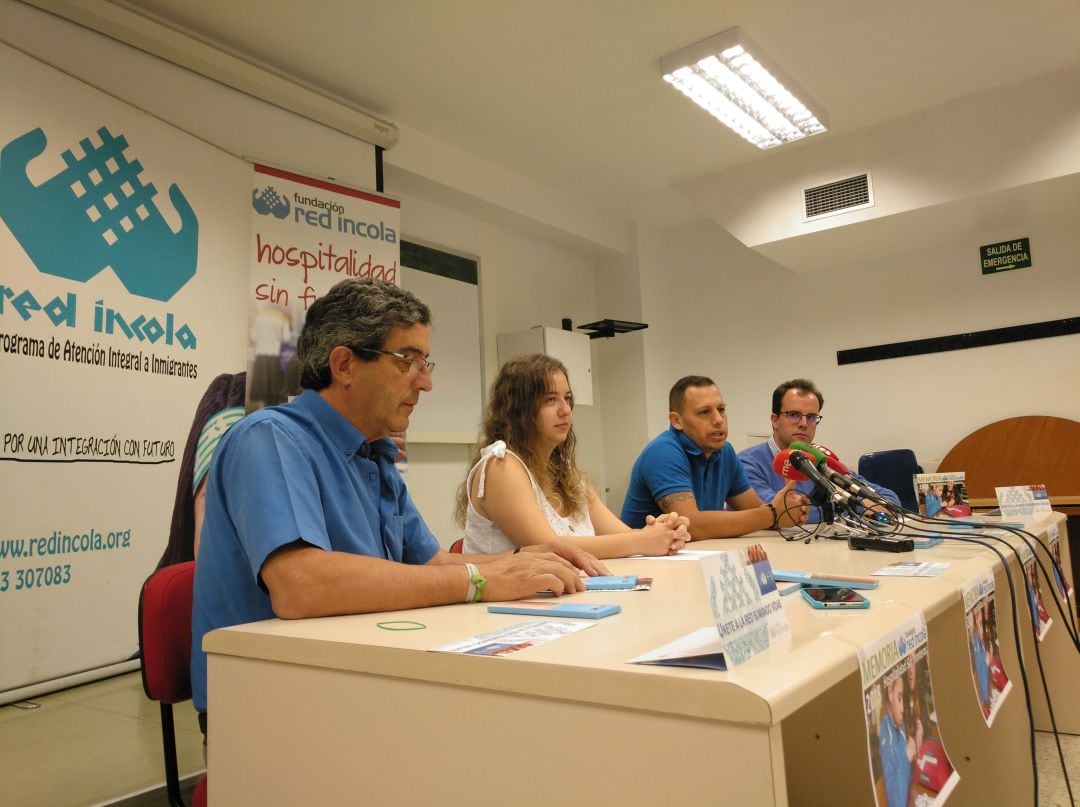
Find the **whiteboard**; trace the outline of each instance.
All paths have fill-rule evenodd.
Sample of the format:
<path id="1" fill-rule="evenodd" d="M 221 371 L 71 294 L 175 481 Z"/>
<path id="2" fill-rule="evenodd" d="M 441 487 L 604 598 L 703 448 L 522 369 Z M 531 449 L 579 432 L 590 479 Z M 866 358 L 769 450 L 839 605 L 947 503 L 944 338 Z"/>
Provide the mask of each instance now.
<path id="1" fill-rule="evenodd" d="M 449 443 L 476 443 L 482 414 L 482 343 L 477 261 L 429 247 L 401 241 L 401 286 L 414 294 L 432 310 L 431 360 L 436 363 L 432 391 L 422 394 L 420 403 L 411 416 L 407 437 L 408 442 Z"/>

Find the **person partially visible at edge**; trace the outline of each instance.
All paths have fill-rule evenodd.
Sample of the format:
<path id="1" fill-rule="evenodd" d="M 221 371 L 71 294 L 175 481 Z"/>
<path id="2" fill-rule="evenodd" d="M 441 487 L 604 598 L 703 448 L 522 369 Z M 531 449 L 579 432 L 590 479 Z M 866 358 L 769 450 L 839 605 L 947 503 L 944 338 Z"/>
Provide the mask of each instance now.
<path id="1" fill-rule="evenodd" d="M 714 382 L 707 377 L 692 375 L 678 379 L 669 392 L 669 428 L 647 444 L 634 464 L 621 519 L 632 528 L 644 525 L 648 517 L 675 511 L 688 518 L 692 540 L 741 536 L 752 531 L 800 525 L 806 519 L 806 504 L 792 502 L 794 483 L 787 483 L 770 501 L 763 501 L 749 484 L 733 448 L 727 441 L 728 424 L 725 400 Z"/>
<path id="2" fill-rule="evenodd" d="M 200 532 L 204 514 L 206 473 L 215 448 L 229 427 L 244 415 L 246 372 L 234 374 L 221 374 L 212 380 L 198 404 L 181 459 L 168 542 L 156 568 L 160 569 L 167 566 L 194 560 L 198 552 Z"/>
<path id="3" fill-rule="evenodd" d="M 312 305 L 298 342 L 303 392 L 287 404 L 260 409 L 235 424 L 221 440 L 210 468 L 203 534 L 195 569 L 191 657 L 193 698 L 204 732 L 207 727 L 207 660 L 201 644 L 206 633 L 218 628 L 276 617 L 290 619 L 397 610 L 454 603 L 515 600 L 548 590 L 556 595 L 585 589 L 578 568 L 592 575 L 607 571 L 593 556 L 563 541 L 527 548 L 520 553 L 476 556 L 447 553 L 427 528 L 393 463 L 398 448 L 387 435 L 405 430 L 423 392 L 431 390 L 433 364 L 429 359 L 431 310 L 411 293 L 383 281 L 343 280 Z"/>
<path id="4" fill-rule="evenodd" d="M 459 492 L 456 513 L 459 523 L 465 527 L 463 550 L 467 553 L 494 553 L 547 542 L 559 536 L 601 558 L 675 554 L 689 539 L 684 519 L 673 513 L 651 520 L 641 529 L 630 529 L 608 509 L 576 465 L 576 438 L 573 425 L 573 396 L 564 364 L 548 355 L 532 354 L 513 358 L 501 368 L 491 388 L 480 448 Z"/>
<path id="5" fill-rule="evenodd" d="M 205 509 L 206 476 L 213 453 L 225 432 L 245 414 L 246 372 L 233 374 L 220 374 L 211 381 L 199 402 L 190 428 L 181 460 L 168 541 L 155 569 L 194 560 L 197 555 Z M 402 463 L 405 458 L 405 432 L 395 432 L 390 435 L 398 448 L 395 462 Z"/>
<path id="6" fill-rule="evenodd" d="M 816 435 L 816 430 L 823 417 L 820 413 L 824 403 L 823 395 L 811 380 L 793 379 L 782 383 L 773 391 L 771 401 L 771 424 L 772 434 L 769 440 L 744 449 L 738 455 L 750 484 L 762 499 L 771 499 L 788 481 L 773 469 L 773 461 L 777 454 L 797 442 L 812 444 Z M 870 482 L 852 471 L 852 476 L 864 484 L 876 490 L 885 498 L 899 507 L 899 499 L 893 491 Z M 805 503 L 813 492 L 814 483 L 808 480 L 798 482 L 795 487 L 800 502 Z M 821 508 L 811 506 L 806 522 L 815 523 L 821 521 Z M 863 508 L 875 511 L 883 508 L 869 501 L 863 501 Z"/>
<path id="7" fill-rule="evenodd" d="M 878 738 L 884 788 L 888 807 L 906 807 L 909 803 L 912 767 L 923 741 L 923 728 L 921 722 L 916 722 L 915 736 L 909 736 L 906 729 L 904 699 L 904 676 L 901 672 L 885 686 L 886 704 L 879 731 Z"/>

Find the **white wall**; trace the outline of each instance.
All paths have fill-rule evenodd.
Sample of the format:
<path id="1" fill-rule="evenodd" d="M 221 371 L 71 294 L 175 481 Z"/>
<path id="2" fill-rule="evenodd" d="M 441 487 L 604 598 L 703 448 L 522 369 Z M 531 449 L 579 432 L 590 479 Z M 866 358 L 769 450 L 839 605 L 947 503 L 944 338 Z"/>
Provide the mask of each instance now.
<path id="1" fill-rule="evenodd" d="M 835 363 L 838 350 L 1078 316 L 1080 285 L 1075 259 L 1080 250 L 1080 231 L 1075 227 L 1031 228 L 1013 235 L 1030 235 L 1034 267 L 983 277 L 978 262 L 978 245 L 995 242 L 1001 232 L 974 228 L 957 232 L 951 244 L 857 265 L 799 274 L 786 270 L 748 249 L 714 224 L 701 224 L 670 233 L 668 280 L 681 302 L 666 318 L 674 349 L 669 354 L 670 379 L 694 371 L 714 376 L 728 400 L 732 443 L 739 449 L 748 446 L 748 432 L 767 430 L 771 391 L 780 381 L 803 375 L 817 382 L 827 400 L 818 437 L 852 466 L 864 451 L 911 446 L 924 467 L 933 468 L 955 443 L 977 428 L 1003 418 L 1037 413 L 1080 420 L 1080 335 L 844 366 Z"/>
<path id="2" fill-rule="evenodd" d="M 769 393 L 778 381 L 806 374 L 821 384 L 829 403 L 819 437 L 851 461 L 863 451 L 909 445 L 931 467 L 958 439 L 987 422 L 1018 414 L 1041 413 L 1078 418 L 1080 336 L 842 367 L 834 361 L 838 349 L 1074 316 L 1080 278 L 1072 269 L 1080 240 L 1073 227 L 1047 225 L 1013 233 L 999 217 L 992 229 L 974 218 L 933 248 L 845 265 L 842 259 L 798 275 L 749 250 L 714 223 L 662 233 L 588 208 L 404 128 L 401 146 L 387 153 L 387 192 L 401 197 L 403 235 L 480 257 L 485 384 L 496 372 L 496 334 L 571 317 L 577 324 L 604 316 L 645 321 L 649 330 L 593 343 L 597 404 L 576 411 L 581 463 L 618 511 L 632 459 L 650 436 L 666 427 L 667 389 L 675 378 L 690 371 L 711 374 L 721 383 L 732 413 L 732 441 L 739 449 L 768 427 Z M 10 0 L 0 0 L 4 37 L 69 71 L 233 151 L 367 186 L 365 144 L 244 96 Z M 453 496 L 468 461 L 467 447 L 413 445 L 410 454 L 410 485 L 437 534 L 448 544 L 460 531 L 450 523 Z M 1031 236 L 1034 268 L 983 278 L 975 260 L 977 245 L 1024 234 Z"/>
<path id="3" fill-rule="evenodd" d="M 371 145 L 249 96 L 69 22 L 13 0 L 0 0 L 0 31 L 5 42 L 234 155 L 365 188 L 374 189 L 375 179 Z"/>
<path id="4" fill-rule="evenodd" d="M 540 325 L 559 327 L 563 317 L 570 317 L 576 325 L 597 319 L 593 259 L 560 246 L 492 224 L 412 195 L 397 193 L 389 175 L 385 192 L 402 198 L 402 237 L 479 256 L 485 394 L 498 369 L 496 335 Z M 472 446 L 409 444 L 408 486 L 427 523 L 446 546 L 463 532 L 451 519 L 455 494 L 468 468 Z M 574 417 L 579 442 L 578 461 L 598 489 L 603 491 L 605 477 L 600 405 L 577 407 Z M 432 358 L 439 361 L 438 322 L 433 325 Z M 437 373 L 432 380 L 439 384 Z"/>
<path id="5" fill-rule="evenodd" d="M 246 240 L 252 213 L 246 212 L 254 177 L 237 155 L 253 156 L 318 176 L 332 173 L 345 182 L 370 188 L 375 183 L 374 147 L 244 95 L 29 6 L 9 0 L 0 0 L 0 34 L 5 44 L 4 98 L 5 143 L 40 125 L 50 139 L 48 151 L 28 168 L 34 183 L 45 181 L 60 163 L 59 153 L 103 125 L 132 139 L 136 156 L 147 160 L 145 179 L 155 178 L 160 192 L 174 182 L 183 188 L 199 218 L 198 274 L 170 304 L 170 314 L 198 313 L 189 323 L 199 335 L 198 382 L 146 378 L 142 415 L 127 418 L 130 436 L 175 441 L 179 454 L 196 404 L 210 380 L 219 373 L 243 370 L 246 323 L 244 296 L 249 269 Z M 167 542 L 178 465 L 163 463 L 139 470 L 138 497 L 107 495 L 136 485 L 123 464 L 112 464 L 91 475 L 103 491 L 82 486 L 57 509 L 46 492 L 81 484 L 70 465 L 40 464 L 20 472 L 20 479 L 42 477 L 32 485 L 40 501 L 5 486 L 9 498 L 16 495 L 23 506 L 6 514 L 5 531 L 31 536 L 79 522 L 106 535 L 113 528 L 131 538 L 121 552 L 72 557 L 72 586 L 27 592 L 3 612 L 19 624 L 20 641 L 4 644 L 3 700 L 17 700 L 102 668 L 113 675 L 116 663 L 127 665 L 137 644 L 135 604 L 140 586 Z M 85 423 L 52 418 L 57 427 L 112 431 L 107 414 L 139 398 L 126 385 L 145 386 L 139 381 L 90 383 L 74 384 Z M 52 407 L 37 407 L 28 422 L 10 402 L 27 396 L 8 396 L 9 406 L 0 417 L 9 429 L 27 421 L 38 434 Z M 105 272 L 86 286 L 89 301 L 104 292 L 114 305 L 128 294 Z M 24 254 L 5 231 L 5 255 L 19 256 L 7 269 L 19 276 Z M 165 200 L 161 210 L 170 226 L 179 225 L 175 206 Z M 31 367 L 17 381 L 43 393 Z M 37 277 L 34 286 L 55 284 L 56 279 Z M 101 630 L 79 632 L 81 626 L 97 623 Z M 155 313 L 139 306 L 124 315 Z M 111 97 L 149 114 L 135 113 Z M 70 368 L 83 376 L 93 368 Z M 73 128 L 55 125 L 69 118 Z M 4 638 L 15 635 L 0 625 Z"/>
<path id="6" fill-rule="evenodd" d="M 596 281 L 598 303 L 602 316 L 646 323 L 649 328 L 608 339 L 596 340 L 593 352 L 596 357 L 598 385 L 603 412 L 605 464 L 607 474 L 606 499 L 608 505 L 617 515 L 621 510 L 633 464 L 645 443 L 666 426 L 668 390 L 671 384 L 669 358 L 674 351 L 669 324 L 678 298 L 669 283 L 668 239 L 666 234 L 640 222 L 634 229 L 627 254 L 604 260 L 597 266 Z"/>
<path id="7" fill-rule="evenodd" d="M 405 129 L 400 154 L 388 153 L 386 193 L 402 198 L 402 236 L 480 256 L 481 288 L 486 386 L 497 371 L 495 335 L 541 323 L 558 327 L 563 316 L 580 323 L 596 319 L 593 251 L 610 253 L 623 245 L 622 221 L 599 211 L 592 211 L 463 153 L 458 153 Z M 53 16 L 11 0 L 0 0 L 0 20 L 4 39 L 24 51 L 232 153 L 367 188 L 374 188 L 374 164 L 370 145 L 233 90 Z M 471 446 L 411 444 L 408 482 L 421 509 L 436 535 L 447 545 L 461 533 L 451 518 L 454 496 L 467 467 Z M 578 408 L 579 461 L 601 491 L 604 486 L 603 442 L 599 406 Z M 408 173 L 426 167 L 436 172 L 439 183 L 453 176 L 471 191 L 498 189 L 502 195 L 487 201 L 467 200 L 458 192 L 442 193 L 436 181 Z M 493 203 L 516 195 L 520 211 L 494 210 Z M 437 325 L 432 354 L 438 354 Z M 475 211 L 485 214 L 491 224 L 476 217 Z"/>

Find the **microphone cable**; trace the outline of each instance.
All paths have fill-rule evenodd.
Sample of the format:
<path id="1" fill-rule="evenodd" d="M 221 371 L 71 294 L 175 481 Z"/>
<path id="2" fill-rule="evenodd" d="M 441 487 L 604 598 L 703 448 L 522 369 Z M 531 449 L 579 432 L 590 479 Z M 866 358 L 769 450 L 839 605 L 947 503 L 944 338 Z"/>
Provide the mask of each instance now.
<path id="1" fill-rule="evenodd" d="M 1017 536 L 1032 554 L 1032 561 L 1042 573 L 1050 592 L 1050 596 L 1075 649 L 1080 653 L 1080 636 L 1074 616 L 1067 603 L 1062 603 L 1062 596 L 1058 590 L 1056 581 L 1050 577 L 1033 543 L 1041 547 L 1050 559 L 1052 568 L 1064 583 L 1066 579 L 1062 568 L 1055 558 L 1049 547 L 1042 539 L 1030 532 L 1015 527 L 998 524 L 969 521 L 959 521 L 952 519 L 935 519 L 912 513 L 916 521 L 924 524 L 955 525 L 984 529 L 999 529 Z M 983 532 L 983 537 L 1003 543 L 1012 550 L 1023 568 L 1025 562 L 1017 547 L 1007 541 L 1002 537 Z M 943 537 L 957 537 L 936 532 Z M 1025 581 L 1026 589 L 1031 587 Z"/>
<path id="2" fill-rule="evenodd" d="M 802 540 L 807 544 L 816 537 L 820 529 L 827 524 L 825 520 L 825 508 L 811 501 L 805 506 L 816 509 L 819 513 L 819 520 L 813 523 L 811 527 L 800 524 L 787 528 L 780 527 L 778 517 L 775 531 L 788 542 Z M 792 497 L 798 495 L 806 495 L 794 490 L 790 490 L 785 494 L 783 507 L 779 510 L 779 515 L 784 515 L 789 517 L 800 509 L 802 505 L 789 502 Z M 829 502 L 826 506 L 831 507 L 833 503 Z M 796 530 L 793 532 L 785 532 L 784 530 Z"/>
<path id="3" fill-rule="evenodd" d="M 1068 597 L 1059 591 L 1056 581 L 1051 578 L 1032 543 L 1041 547 L 1050 559 L 1052 567 L 1064 586 L 1066 580 L 1063 569 L 1046 543 L 1038 536 L 1030 532 L 1008 525 L 974 521 L 928 517 L 910 511 L 900 510 L 911 522 L 907 526 L 941 538 L 957 537 L 921 525 L 961 526 L 982 529 L 999 529 L 1016 535 L 1031 552 L 1033 561 L 1043 573 L 1043 577 L 1051 591 L 1051 597 L 1075 649 L 1080 653 L 1080 635 L 1075 617 L 1067 602 L 1061 602 Z M 925 534 L 911 534 L 904 536 L 898 523 L 897 528 L 888 533 L 882 529 L 885 525 L 872 518 L 868 519 L 864 516 L 860 522 L 879 535 L 897 534 L 905 537 L 922 538 Z M 1000 536 L 982 533 L 985 538 L 999 541 L 1012 550 L 1023 568 L 1025 563 L 1017 548 Z"/>
<path id="4" fill-rule="evenodd" d="M 1020 642 L 1019 623 L 1020 610 L 1016 602 L 1016 590 L 1009 565 L 1004 554 L 988 541 L 992 540 L 1003 543 L 1015 554 L 1023 571 L 1023 562 L 1016 547 L 1001 537 L 984 533 L 978 533 L 965 536 L 940 535 L 945 540 L 977 544 L 992 551 L 1001 561 L 1009 587 L 1014 637 L 1024 690 L 1025 706 L 1028 714 L 1033 775 L 1036 781 L 1036 799 L 1032 802 L 1037 804 L 1037 761 L 1035 745 L 1035 731 L 1028 680 L 1024 662 L 1024 652 Z M 1066 763 L 1041 654 L 1038 633 L 1038 616 L 1032 596 L 1025 596 L 1033 627 L 1033 643 L 1036 662 L 1060 764 L 1071 804 L 1075 804 Z M 921 533 L 900 532 L 899 535 L 906 537 L 923 537 Z M 1028 595 L 1029 586 L 1025 573 L 1025 595 Z M 918 516 L 921 520 L 926 521 L 926 517 Z"/>
<path id="5" fill-rule="evenodd" d="M 961 536 L 934 531 L 934 535 L 943 539 L 978 544 L 994 552 L 1001 561 L 1010 588 L 1010 603 L 1013 619 L 1013 631 L 1025 694 L 1025 706 L 1028 713 L 1033 775 L 1037 778 L 1037 760 L 1035 752 L 1035 730 L 1023 650 L 1020 643 L 1019 620 L 1020 610 L 1016 602 L 1016 590 L 1005 555 L 988 541 L 993 540 L 1004 544 L 1017 558 L 1025 584 L 1024 591 L 1033 627 L 1033 643 L 1038 670 L 1060 764 L 1071 803 L 1075 804 L 1044 667 L 1041 657 L 1038 614 L 1035 597 L 1026 573 L 1024 560 L 1016 546 L 998 535 L 978 533 Z M 1054 588 L 1052 594 L 1067 633 L 1076 646 L 1075 622 L 1071 627 L 1058 599 L 1056 583 L 1050 579 L 1037 554 L 1028 541 L 1029 537 L 1043 547 L 1059 575 L 1063 573 L 1053 554 L 1037 535 L 1015 528 L 1005 528 L 1018 537 L 1032 553 L 1032 562 L 1038 562 L 1048 585 Z M 897 522 L 896 529 L 886 532 L 884 525 L 862 516 L 861 523 L 879 534 L 920 539 L 930 532 L 929 528 L 911 525 L 924 532 L 904 531 Z M 962 522 L 952 519 L 933 519 L 903 510 L 904 515 L 924 525 L 958 525 L 984 528 L 1001 526 L 977 522 Z"/>
<path id="6" fill-rule="evenodd" d="M 1025 703 L 1028 714 L 1030 732 L 1033 775 L 1035 779 L 1035 804 L 1038 792 L 1034 723 L 1018 623 L 1019 609 L 1016 603 L 1016 591 L 1008 564 L 1003 553 L 983 539 L 991 539 L 1003 543 L 1016 555 L 1025 584 L 1025 592 L 1033 627 L 1033 644 L 1041 681 L 1060 762 L 1071 803 L 1075 804 L 1041 656 L 1039 632 L 1040 626 L 1035 589 L 1037 585 L 1037 571 L 1034 588 L 1028 578 L 1024 559 L 1018 547 L 999 536 L 982 533 L 967 536 L 947 535 L 937 532 L 940 538 L 978 544 L 993 551 L 1001 561 L 1010 588 L 1010 602 L 1013 614 L 1013 630 L 1025 693 Z M 891 515 L 894 529 L 885 531 L 887 525 L 852 509 L 851 516 L 869 530 L 880 535 L 890 534 L 904 537 L 923 538 L 921 534 L 903 532 L 900 520 L 901 513 L 924 523 L 960 525 L 977 528 L 998 527 L 1017 536 L 1032 555 L 1032 560 L 1042 572 L 1067 633 L 1076 649 L 1080 652 L 1075 619 L 1066 601 L 1064 609 L 1058 595 L 1067 599 L 1068 594 L 1059 592 L 1056 581 L 1051 579 L 1032 542 L 1042 547 L 1064 588 L 1067 582 L 1060 564 L 1048 546 L 1032 533 L 1012 527 L 954 520 L 929 519 L 916 513 L 910 513 L 888 501 L 871 488 L 858 491 L 859 500 L 867 499 L 885 508 Z"/>
<path id="7" fill-rule="evenodd" d="M 1016 601 L 1017 593 L 1011 570 L 1004 553 L 988 541 L 993 540 L 1004 544 L 1017 557 L 1025 584 L 1025 596 L 1030 591 L 1030 584 L 1024 571 L 1024 561 L 1017 547 L 1000 536 L 983 533 L 976 533 L 963 536 L 945 534 L 935 529 L 932 536 L 963 543 L 976 544 L 992 551 L 1001 562 L 1009 588 L 1009 603 L 1012 614 L 1012 632 L 1018 660 L 1029 729 L 1029 744 L 1034 787 L 1033 804 L 1038 802 L 1038 774 L 1035 730 L 1029 682 L 1026 669 L 1019 625 L 1021 611 Z M 1001 525 L 930 518 L 908 511 L 884 498 L 866 496 L 886 510 L 891 519 L 885 523 L 858 511 L 856 507 L 836 508 L 839 516 L 844 509 L 851 511 L 845 516 L 869 531 L 882 536 L 925 538 L 932 530 L 923 525 L 959 525 L 983 528 L 993 528 Z M 1040 650 L 1038 615 L 1033 594 L 1025 597 L 1033 626 L 1033 643 L 1038 670 L 1059 760 L 1071 804 L 1075 803 Z M 1048 584 L 1054 589 L 1052 596 L 1070 638 L 1078 649 L 1075 621 L 1071 625 L 1058 600 L 1056 582 L 1050 579 L 1037 553 L 1028 542 L 1026 536 L 1038 543 L 1046 552 L 1056 572 L 1065 580 L 1062 569 L 1047 546 L 1036 535 L 1014 528 L 1002 528 L 1017 535 L 1032 553 Z M 813 530 L 801 529 L 806 535 L 805 542 L 809 543 L 823 525 L 819 522 Z M 918 523 L 909 525 L 922 532 L 905 532 L 906 524 L 901 521 L 901 515 Z M 787 541 L 795 540 L 800 536 L 783 534 Z"/>
<path id="8" fill-rule="evenodd" d="M 1012 612 L 1012 630 L 1016 651 L 1029 727 L 1029 743 L 1033 781 L 1033 805 L 1038 804 L 1038 775 L 1036 739 L 1029 681 L 1027 676 L 1019 624 L 1019 612 L 1016 600 L 1016 590 L 1009 565 L 1003 553 L 990 543 L 971 536 L 949 536 L 950 539 L 979 545 L 992 551 L 1001 560 L 1009 590 L 1009 601 Z M 1049 692 L 1038 650 L 1038 643 L 1036 639 L 1036 655 L 1041 679 L 1061 764 L 1070 798 L 1070 803 L 1074 803 L 1071 788 L 1068 783 L 1068 775 L 1052 709 Z"/>

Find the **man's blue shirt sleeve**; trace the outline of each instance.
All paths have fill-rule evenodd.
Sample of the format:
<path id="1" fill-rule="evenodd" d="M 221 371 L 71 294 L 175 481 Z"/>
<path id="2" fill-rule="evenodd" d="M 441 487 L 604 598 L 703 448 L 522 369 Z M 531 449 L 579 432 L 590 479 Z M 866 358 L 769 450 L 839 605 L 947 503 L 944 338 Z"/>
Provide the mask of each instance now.
<path id="1" fill-rule="evenodd" d="M 775 474 L 772 468 L 772 453 L 767 442 L 763 442 L 739 452 L 738 458 L 747 481 L 763 502 L 770 502 L 781 488 L 773 486 L 774 481 L 782 478 Z"/>
<path id="2" fill-rule="evenodd" d="M 694 492 L 689 462 L 685 453 L 674 443 L 655 443 L 647 448 L 641 459 L 641 474 L 654 500 L 658 502 L 664 497 L 677 492 Z"/>
<path id="3" fill-rule="evenodd" d="M 242 441 L 230 441 L 219 458 L 221 478 L 227 481 L 228 516 L 233 523 L 253 577 L 257 578 L 267 557 L 277 549 L 301 539 L 322 549 L 331 549 L 315 470 L 308 454 L 300 450 L 290 437 L 273 422 L 268 420 L 251 425 Z"/>
<path id="4" fill-rule="evenodd" d="M 734 451 L 734 448 L 727 444 L 724 448 L 730 451 L 730 461 L 733 465 L 733 469 L 731 475 L 731 480 L 726 497 L 728 499 L 739 495 L 751 488 L 751 484 L 749 481 L 742 465 Z"/>

